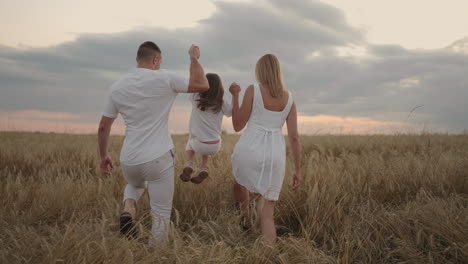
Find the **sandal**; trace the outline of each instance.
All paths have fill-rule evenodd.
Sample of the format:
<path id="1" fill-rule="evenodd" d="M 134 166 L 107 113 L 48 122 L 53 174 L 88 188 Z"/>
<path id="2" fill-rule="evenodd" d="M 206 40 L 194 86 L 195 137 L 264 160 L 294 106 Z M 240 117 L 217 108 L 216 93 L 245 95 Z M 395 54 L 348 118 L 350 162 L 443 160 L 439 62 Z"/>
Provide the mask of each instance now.
<path id="1" fill-rule="evenodd" d="M 192 178 L 191 181 L 191 182 L 195 184 L 199 184 L 203 182 L 209 175 L 207 169 L 205 168 L 201 168 L 198 173 L 197 176 Z"/>
<path id="2" fill-rule="evenodd" d="M 182 174 L 180 175 L 180 179 L 185 182 L 187 182 L 191 180 L 191 175 L 193 171 L 194 170 L 190 167 L 185 167 L 183 170 Z"/>

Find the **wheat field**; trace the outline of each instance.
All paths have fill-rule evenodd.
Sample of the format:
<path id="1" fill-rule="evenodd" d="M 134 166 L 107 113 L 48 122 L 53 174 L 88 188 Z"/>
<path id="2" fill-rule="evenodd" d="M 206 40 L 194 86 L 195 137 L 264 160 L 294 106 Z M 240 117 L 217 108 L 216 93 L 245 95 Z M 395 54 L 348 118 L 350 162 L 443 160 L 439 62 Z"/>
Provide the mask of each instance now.
<path id="1" fill-rule="evenodd" d="M 230 154 L 238 137 L 234 135 L 223 135 L 223 150 L 212 158 L 210 178 L 200 185 L 181 182 L 177 177 L 172 218 L 173 223 L 165 246 L 147 246 L 151 222 L 147 194 L 143 196 L 138 205 L 140 239 L 130 241 L 120 236 L 118 230 L 118 217 L 125 183 L 118 162 L 118 154 L 124 138 L 116 135 L 111 138 L 110 153 L 116 165 L 112 176 L 102 176 L 98 171 L 97 138 L 93 135 L 79 135 L 9 132 L 0 132 L 0 263 L 468 263 L 468 135 L 447 135 L 431 134 L 382 136 L 322 135 L 302 137 L 304 185 L 296 193 L 290 190 L 291 161 L 288 157 L 286 178 L 275 215 L 279 238 L 275 248 L 265 246 L 259 238 L 260 230 L 242 232 L 239 223 L 239 213 L 235 206 L 231 190 L 232 179 L 230 161 Z M 176 176 L 181 172 L 186 136 L 173 136 L 176 147 Z"/>

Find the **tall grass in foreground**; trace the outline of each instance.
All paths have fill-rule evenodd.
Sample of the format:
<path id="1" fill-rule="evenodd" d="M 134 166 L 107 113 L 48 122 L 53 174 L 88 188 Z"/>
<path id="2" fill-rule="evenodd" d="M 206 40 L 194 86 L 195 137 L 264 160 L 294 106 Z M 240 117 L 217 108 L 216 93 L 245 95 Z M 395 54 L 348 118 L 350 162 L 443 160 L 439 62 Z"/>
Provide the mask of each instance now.
<path id="1" fill-rule="evenodd" d="M 224 136 L 222 151 L 212 159 L 210 178 L 201 185 L 182 183 L 177 177 L 174 201 L 173 224 L 166 247 L 151 247 L 146 245 L 150 225 L 148 197 L 144 195 L 138 206 L 142 238 L 135 241 L 127 241 L 118 235 L 118 217 L 125 182 L 117 165 L 111 178 L 98 174 L 99 163 L 95 136 L 30 133 L 0 133 L 0 263 L 468 263 L 468 135 L 334 136 L 302 136 L 304 185 L 297 193 L 290 190 L 291 159 L 287 164 L 287 174 L 276 212 L 276 222 L 281 233 L 276 247 L 272 249 L 262 245 L 258 230 L 246 233 L 239 229 L 239 216 L 234 205 L 231 190 L 232 181 L 230 155 L 238 136 Z M 186 136 L 174 136 L 177 154 L 176 176 L 180 173 Z M 118 166 L 118 154 L 124 138 L 112 136 L 110 150 L 114 161 Z"/>

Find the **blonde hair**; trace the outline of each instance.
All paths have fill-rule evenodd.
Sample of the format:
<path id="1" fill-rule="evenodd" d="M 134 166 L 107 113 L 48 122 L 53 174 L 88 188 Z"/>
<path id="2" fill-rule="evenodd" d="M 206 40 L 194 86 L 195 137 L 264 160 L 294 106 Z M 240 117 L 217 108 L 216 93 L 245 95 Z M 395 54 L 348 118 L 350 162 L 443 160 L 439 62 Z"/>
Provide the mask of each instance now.
<path id="1" fill-rule="evenodd" d="M 266 54 L 260 58 L 257 62 L 255 71 L 256 73 L 256 78 L 259 83 L 263 84 L 268 86 L 271 97 L 282 97 L 284 88 L 283 79 L 281 70 L 280 63 L 276 56 L 272 54 Z"/>

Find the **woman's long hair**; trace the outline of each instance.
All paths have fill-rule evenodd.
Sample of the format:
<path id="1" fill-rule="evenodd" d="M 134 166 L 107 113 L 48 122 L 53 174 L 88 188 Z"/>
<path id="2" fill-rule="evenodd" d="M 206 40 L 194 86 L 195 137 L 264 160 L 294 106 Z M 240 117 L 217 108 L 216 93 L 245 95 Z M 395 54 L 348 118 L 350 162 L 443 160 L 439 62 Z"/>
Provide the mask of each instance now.
<path id="1" fill-rule="evenodd" d="M 205 92 L 199 94 L 198 104 L 197 106 L 201 111 L 205 111 L 209 109 L 215 113 L 217 113 L 222 110 L 224 90 L 220 77 L 214 73 L 207 73 L 206 76 L 208 80 L 209 84 L 209 90 Z"/>
<path id="2" fill-rule="evenodd" d="M 282 97 L 284 88 L 283 79 L 281 70 L 280 63 L 276 56 L 272 54 L 266 54 L 259 59 L 256 65 L 256 69 L 255 69 L 257 81 L 262 84 L 267 86 L 272 97 Z"/>

